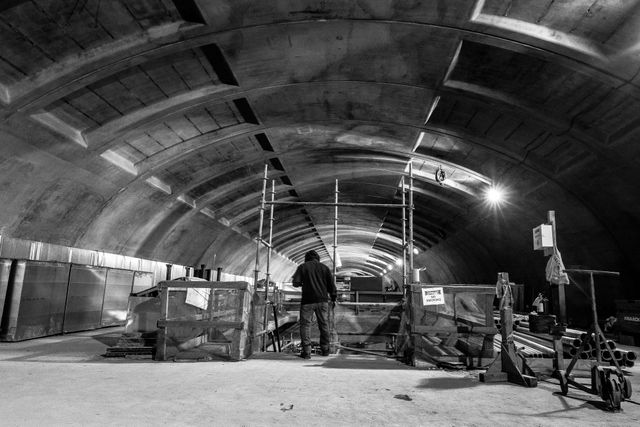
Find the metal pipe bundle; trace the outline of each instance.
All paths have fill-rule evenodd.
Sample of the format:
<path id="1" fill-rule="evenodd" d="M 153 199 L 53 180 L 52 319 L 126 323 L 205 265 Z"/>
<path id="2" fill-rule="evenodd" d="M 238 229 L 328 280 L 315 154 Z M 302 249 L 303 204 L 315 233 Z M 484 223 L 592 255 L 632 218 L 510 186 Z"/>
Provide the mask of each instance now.
<path id="1" fill-rule="evenodd" d="M 612 350 L 616 349 L 616 345 L 614 341 L 610 340 L 606 340 L 606 344 L 605 342 L 601 342 L 600 345 L 601 350 L 607 350 L 607 344 L 608 346 L 611 351 Z"/>
<path id="2" fill-rule="evenodd" d="M 545 351 L 541 351 L 539 347 L 535 347 L 532 343 L 528 343 L 521 339 L 521 337 L 514 335 L 514 345 L 518 351 L 526 357 L 537 358 L 550 357 L 548 353 L 549 348 Z M 494 350 L 501 351 L 501 336 L 496 334 L 494 341 Z"/>
<path id="3" fill-rule="evenodd" d="M 540 353 L 540 357 L 553 357 L 553 350 L 546 346 L 538 343 L 532 340 L 528 339 L 521 335 L 514 335 L 514 342 L 518 343 L 523 344 L 536 351 Z"/>
<path id="4" fill-rule="evenodd" d="M 527 317 L 520 315 L 514 315 L 514 328 L 513 339 L 516 346 L 525 357 L 553 357 L 554 353 L 553 344 L 553 338 L 549 335 L 530 332 Z M 564 354 L 573 357 L 582 349 L 578 356 L 582 360 L 596 358 L 597 354 L 595 338 L 594 334 L 575 329 L 567 328 L 565 334 L 561 338 Z M 635 352 L 618 349 L 615 342 L 611 340 L 600 341 L 599 350 L 603 361 L 613 364 L 616 360 L 620 365 L 630 367 L 634 366 L 637 356 Z M 501 331 L 501 323 L 498 314 L 494 311 L 494 322 L 497 329 Z M 494 342 L 494 349 L 500 352 L 500 336 L 496 335 Z"/>

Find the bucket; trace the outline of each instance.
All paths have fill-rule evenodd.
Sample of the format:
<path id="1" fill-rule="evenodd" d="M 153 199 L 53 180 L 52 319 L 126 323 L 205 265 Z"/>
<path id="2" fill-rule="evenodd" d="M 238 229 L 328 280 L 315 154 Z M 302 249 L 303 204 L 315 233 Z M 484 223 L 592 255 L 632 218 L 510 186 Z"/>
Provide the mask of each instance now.
<path id="1" fill-rule="evenodd" d="M 412 272 L 412 283 L 420 283 L 420 269 L 413 269 Z"/>

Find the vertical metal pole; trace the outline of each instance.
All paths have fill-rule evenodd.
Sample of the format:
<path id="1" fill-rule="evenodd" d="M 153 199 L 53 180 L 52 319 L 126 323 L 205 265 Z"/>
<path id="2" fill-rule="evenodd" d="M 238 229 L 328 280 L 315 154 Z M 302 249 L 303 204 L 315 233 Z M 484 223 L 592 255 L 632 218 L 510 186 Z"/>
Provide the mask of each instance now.
<path id="1" fill-rule="evenodd" d="M 270 266 L 272 251 L 272 246 L 271 248 L 273 231 L 274 213 L 274 204 L 272 203 L 270 207 L 269 229 L 267 254 L 265 288 L 265 325 L 268 325 L 268 306 L 269 298 L 270 270 Z M 274 293 L 272 301 L 273 305 L 274 327 L 275 329 L 272 335 L 272 342 L 274 341 L 277 335 L 277 328 L 278 328 L 276 311 L 275 300 L 275 286 L 273 290 Z M 274 202 L 275 192 L 275 180 L 272 180 L 271 198 L 271 202 Z M 273 343 L 274 348 L 274 352 L 278 350 L 275 343 Z M 279 337 L 278 339 L 278 348 L 279 346 Z M 266 334 L 265 336 L 265 343 L 266 341 Z"/>
<path id="2" fill-rule="evenodd" d="M 166 321 L 168 317 L 169 293 L 169 287 L 162 284 L 160 286 L 160 319 L 165 321 L 163 327 L 158 328 L 158 336 L 156 342 L 156 347 L 155 360 L 166 361 L 167 351 L 166 353 L 167 345 L 167 326 Z"/>
<path id="3" fill-rule="evenodd" d="M 555 314 L 558 322 L 561 326 L 566 327 L 567 322 L 566 307 L 565 285 L 561 284 L 555 285 L 551 284 L 551 291 L 552 293 L 551 298 Z M 553 249 L 552 247 L 551 256 L 557 251 L 556 222 L 555 215 L 555 211 L 548 211 L 548 222 L 552 227 Z"/>
<path id="4" fill-rule="evenodd" d="M 413 252 L 414 248 L 413 241 L 413 175 L 413 159 L 410 159 L 409 164 L 409 199 L 408 203 L 409 215 L 409 236 L 408 240 L 409 262 L 409 274 L 411 275 L 411 279 L 410 283 L 413 283 L 413 272 L 414 268 L 413 261 Z M 416 303 L 414 300 L 413 286 L 409 285 L 407 291 L 406 289 L 407 295 L 408 319 L 410 335 L 409 336 L 409 341 L 412 346 L 417 347 L 415 343 L 416 338 L 414 334 L 416 322 L 415 319 L 416 315 L 414 306 Z M 415 360 L 415 355 L 412 359 L 413 363 Z"/>
<path id="5" fill-rule="evenodd" d="M 261 196 L 261 201 L 259 211 L 259 223 L 258 234 L 256 238 L 256 255 L 254 275 L 254 285 L 257 289 L 259 277 L 260 265 L 259 256 L 262 243 L 262 233 L 264 218 L 265 201 L 266 193 L 266 188 L 268 176 L 268 165 L 265 163 L 264 171 L 263 184 Z M 267 320 L 268 313 L 265 298 L 264 330 L 266 330 L 268 325 Z M 262 349 L 264 352 L 266 345 L 266 334 L 262 334 Z"/>
<path id="6" fill-rule="evenodd" d="M 566 305 L 564 285 L 560 284 L 556 285 L 551 284 L 550 288 L 551 292 L 550 298 L 552 303 L 554 313 L 557 317 L 557 321 L 562 331 L 566 325 Z M 559 331 L 553 334 L 553 345 L 555 356 L 553 363 L 554 370 L 559 371 L 563 371 L 565 366 L 563 345 L 561 340 L 563 332 Z M 553 256 L 557 250 L 555 211 L 552 210 L 547 212 L 547 223 L 552 226 L 552 242 L 553 246 L 549 252 L 545 251 L 545 255 Z"/>
<path id="7" fill-rule="evenodd" d="M 337 253 L 338 215 L 339 185 L 338 180 L 336 178 L 335 183 L 334 199 L 335 203 L 334 210 L 334 225 L 333 248 L 333 276 L 334 286 L 337 287 L 337 281 L 336 277 L 337 273 Z M 330 350 L 332 353 L 336 351 L 336 347 L 339 343 L 339 338 L 335 326 L 335 309 L 330 306 L 329 317 L 330 341 Z"/>
<path id="8" fill-rule="evenodd" d="M 273 203 L 270 206 L 269 235 L 268 240 L 268 248 L 266 266 L 266 276 L 265 297 L 265 301 L 269 300 L 268 299 L 268 291 L 270 279 L 270 264 L 272 252 L 272 248 L 271 248 L 273 232 L 274 214 L 274 205 Z M 271 199 L 271 203 L 275 198 L 275 180 L 272 180 Z M 275 302 L 275 286 L 274 289 L 274 297 L 273 301 Z"/>
<path id="9" fill-rule="evenodd" d="M 593 330 L 595 338 L 595 343 L 596 357 L 598 364 L 602 363 L 601 355 L 600 342 L 600 331 L 598 325 L 598 319 L 596 306 L 595 295 L 595 286 L 594 281 L 593 272 L 590 272 L 590 287 L 591 305 L 593 320 Z"/>
<path id="10" fill-rule="evenodd" d="M 414 228 L 413 230 L 414 202 L 413 187 L 414 183 L 413 172 L 413 164 L 412 166 L 413 159 L 411 159 L 409 165 L 410 180 L 409 185 L 409 261 L 410 271 L 413 276 L 414 264 Z"/>
<path id="11" fill-rule="evenodd" d="M 402 264 L 403 286 L 403 296 L 406 297 L 407 277 L 407 266 L 406 262 L 407 258 L 406 225 L 406 207 L 403 207 L 406 203 L 405 177 L 403 175 L 401 179 L 402 197 L 402 202 L 403 206 L 402 211 Z"/>
<path id="12" fill-rule="evenodd" d="M 339 195 L 338 178 L 335 181 L 335 190 L 334 197 L 335 201 L 334 212 L 334 224 L 333 247 L 333 275 L 334 285 L 336 285 L 337 261 L 337 242 L 338 220 L 338 201 Z"/>
<path id="13" fill-rule="evenodd" d="M 261 201 L 259 211 L 259 223 L 258 234 L 256 238 L 256 255 L 254 275 L 254 285 L 257 288 L 259 277 L 260 266 L 259 257 L 260 250 L 262 243 L 262 232 L 264 217 L 264 213 L 266 192 L 266 188 L 268 176 L 268 165 L 265 164 L 264 171 L 263 184 L 261 196 Z"/>

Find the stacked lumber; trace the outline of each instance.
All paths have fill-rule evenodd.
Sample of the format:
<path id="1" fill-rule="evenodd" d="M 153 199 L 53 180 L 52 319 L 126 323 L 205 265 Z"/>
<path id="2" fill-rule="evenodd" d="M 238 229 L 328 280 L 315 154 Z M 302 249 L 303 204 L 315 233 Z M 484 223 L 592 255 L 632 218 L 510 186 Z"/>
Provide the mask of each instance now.
<path id="1" fill-rule="evenodd" d="M 110 347 L 106 349 L 106 353 L 102 357 L 132 357 L 130 356 L 139 357 L 147 357 L 152 358 L 154 353 L 154 348 L 147 346 L 143 346 L 141 347 Z"/>
<path id="2" fill-rule="evenodd" d="M 119 339 L 116 345 L 106 349 L 106 353 L 102 357 L 126 357 L 143 358 L 147 357 L 152 358 L 154 354 L 154 348 L 156 339 L 155 334 L 131 333 L 124 333 Z"/>

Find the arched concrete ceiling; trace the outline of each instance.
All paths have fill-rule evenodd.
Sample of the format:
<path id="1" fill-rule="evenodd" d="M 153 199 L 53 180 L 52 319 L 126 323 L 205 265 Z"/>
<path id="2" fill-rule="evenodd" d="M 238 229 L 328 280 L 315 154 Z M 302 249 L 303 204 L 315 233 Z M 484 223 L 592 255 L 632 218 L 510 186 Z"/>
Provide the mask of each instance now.
<path id="1" fill-rule="evenodd" d="M 277 201 L 333 202 L 335 180 L 339 180 L 340 202 L 402 204 L 402 176 L 408 185 L 408 163 L 413 160 L 416 261 L 433 281 L 492 281 L 497 271 L 510 271 L 516 281 L 538 284 L 545 268 L 542 255 L 531 250 L 531 229 L 545 220 L 547 209 L 558 212 L 558 242 L 567 263 L 624 271 L 623 285 L 612 298 L 634 292 L 633 279 L 638 273 L 640 226 L 640 143 L 640 4 L 634 0 L 515 1 L 511 0 L 356 1 L 224 0 L 11 0 L 0 3 L 0 212 L 1 234 L 192 265 L 222 266 L 234 274 L 253 274 L 264 166 L 268 165 Z M 339 252 L 343 274 L 379 274 L 401 255 L 403 222 L 400 208 L 342 207 L 339 211 Z M 333 207 L 324 206 L 276 205 L 273 228 L 273 277 L 286 281 L 307 250 L 316 248 L 327 261 L 333 245 Z M 497 209 L 483 203 L 483 193 L 493 184 L 508 190 L 509 201 Z M 441 167 L 448 177 L 442 186 L 433 175 Z"/>

